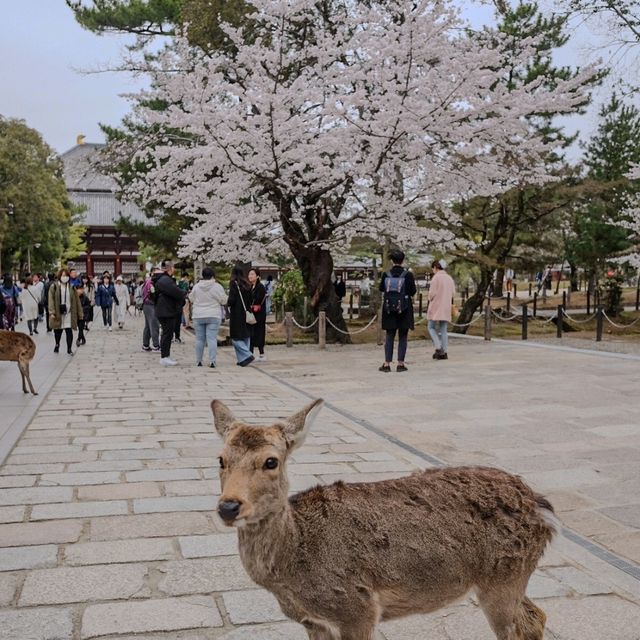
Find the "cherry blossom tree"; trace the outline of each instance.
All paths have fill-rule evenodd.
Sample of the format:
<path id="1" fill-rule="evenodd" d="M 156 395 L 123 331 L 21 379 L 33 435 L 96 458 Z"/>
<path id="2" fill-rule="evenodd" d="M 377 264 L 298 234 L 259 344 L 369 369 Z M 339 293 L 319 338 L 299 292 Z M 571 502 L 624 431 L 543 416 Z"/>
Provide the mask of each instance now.
<path id="1" fill-rule="evenodd" d="M 300 266 L 314 312 L 324 309 L 335 326 L 345 327 L 332 284 L 332 248 L 346 248 L 356 235 L 390 237 L 402 247 L 448 247 L 455 239 L 450 227 L 428 211 L 453 198 L 495 194 L 527 180 L 541 183 L 550 176 L 545 162 L 551 142 L 534 135 L 528 118 L 536 114 L 573 112 L 584 101 L 583 86 L 592 69 L 547 87 L 542 78 L 523 86 L 507 88 L 505 56 L 521 58 L 523 66 L 534 51 L 534 42 L 525 39 L 517 52 L 497 31 L 470 32 L 447 0 L 253 0 L 254 11 L 243 28 L 224 27 L 231 44 L 222 51 L 206 53 L 180 40 L 150 68 L 154 87 L 136 97 L 135 117 L 155 134 L 140 137 L 133 152 L 126 150 L 130 162 L 146 169 L 127 186 L 127 195 L 143 202 L 158 202 L 194 220 L 180 244 L 183 254 L 224 261 L 253 259 L 288 249 Z M 516 157 L 531 159 L 511 177 L 505 159 Z"/>

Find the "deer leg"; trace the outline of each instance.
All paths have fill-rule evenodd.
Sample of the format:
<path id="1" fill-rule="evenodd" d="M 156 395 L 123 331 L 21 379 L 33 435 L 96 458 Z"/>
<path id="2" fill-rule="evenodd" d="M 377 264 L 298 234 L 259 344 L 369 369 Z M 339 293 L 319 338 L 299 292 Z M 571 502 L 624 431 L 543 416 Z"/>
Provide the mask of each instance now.
<path id="1" fill-rule="evenodd" d="M 524 640 L 523 636 L 519 634 L 517 619 L 521 602 L 524 594 L 520 588 L 514 588 L 506 583 L 498 586 L 485 587 L 477 593 L 480 605 L 495 635 L 498 640 Z"/>
<path id="2" fill-rule="evenodd" d="M 25 379 L 27 383 L 28 381 L 29 389 L 33 395 L 38 395 L 33 386 L 32 382 L 30 378 L 30 367 L 28 361 L 18 361 L 18 365 L 22 376 L 23 392 L 28 393 L 25 383 Z"/>
<path id="3" fill-rule="evenodd" d="M 375 632 L 375 625 L 368 622 L 362 624 L 343 626 L 339 629 L 341 633 L 340 638 L 342 640 L 375 640 L 376 637 Z"/>

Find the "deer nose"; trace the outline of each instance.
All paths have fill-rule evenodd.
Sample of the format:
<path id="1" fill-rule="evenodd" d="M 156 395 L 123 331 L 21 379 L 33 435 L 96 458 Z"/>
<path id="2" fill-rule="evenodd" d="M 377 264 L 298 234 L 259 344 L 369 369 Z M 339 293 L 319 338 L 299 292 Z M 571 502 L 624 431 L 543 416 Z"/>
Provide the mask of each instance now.
<path id="1" fill-rule="evenodd" d="M 239 501 L 233 500 L 229 500 L 227 501 L 223 501 L 218 504 L 218 512 L 221 518 L 226 521 L 231 522 L 237 518 L 240 510 L 241 504 Z"/>

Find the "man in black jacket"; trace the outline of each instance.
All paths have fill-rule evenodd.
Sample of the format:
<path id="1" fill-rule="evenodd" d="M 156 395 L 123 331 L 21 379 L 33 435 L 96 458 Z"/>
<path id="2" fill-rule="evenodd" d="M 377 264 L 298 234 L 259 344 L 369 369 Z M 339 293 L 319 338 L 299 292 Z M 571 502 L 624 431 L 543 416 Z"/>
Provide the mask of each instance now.
<path id="1" fill-rule="evenodd" d="M 186 293 L 178 287 L 173 277 L 175 269 L 171 260 L 164 260 L 161 265 L 162 272 L 152 276 L 153 290 L 152 295 L 155 299 L 155 312 L 161 328 L 161 338 L 160 342 L 161 352 L 160 363 L 164 366 L 173 366 L 178 363 L 170 358 L 171 344 L 175 329 L 175 324 L 178 320 L 179 314 L 185 302 Z"/>

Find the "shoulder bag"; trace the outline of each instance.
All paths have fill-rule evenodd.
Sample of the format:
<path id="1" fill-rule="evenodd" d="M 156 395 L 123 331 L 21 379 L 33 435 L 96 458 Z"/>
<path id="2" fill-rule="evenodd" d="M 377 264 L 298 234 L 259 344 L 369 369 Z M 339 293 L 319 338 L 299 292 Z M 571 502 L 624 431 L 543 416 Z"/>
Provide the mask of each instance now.
<path id="1" fill-rule="evenodd" d="M 242 305 L 244 309 L 245 313 L 245 320 L 247 325 L 255 325 L 257 321 L 255 315 L 251 311 L 247 310 L 242 294 L 242 290 L 236 280 L 236 286 L 237 286 Z"/>

